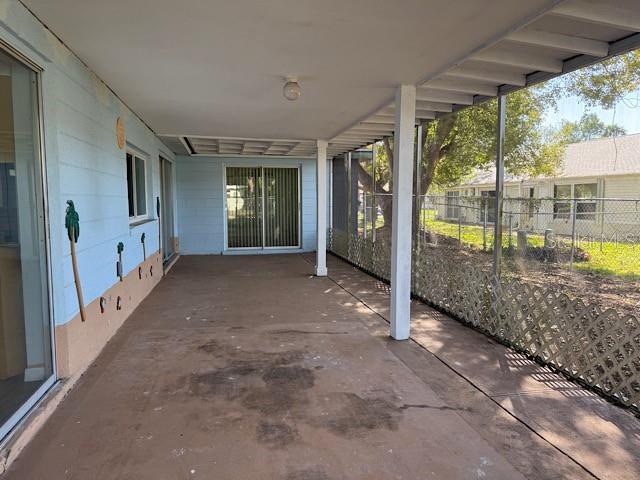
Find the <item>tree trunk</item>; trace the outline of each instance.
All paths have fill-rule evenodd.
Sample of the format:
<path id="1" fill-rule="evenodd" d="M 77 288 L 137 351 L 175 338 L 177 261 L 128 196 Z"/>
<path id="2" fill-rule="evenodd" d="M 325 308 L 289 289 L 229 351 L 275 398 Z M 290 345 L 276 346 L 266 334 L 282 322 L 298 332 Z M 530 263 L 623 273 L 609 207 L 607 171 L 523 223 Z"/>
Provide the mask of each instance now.
<path id="1" fill-rule="evenodd" d="M 453 115 L 449 115 L 437 120 L 435 138 L 426 146 L 427 134 L 423 135 L 421 166 L 421 176 L 419 184 L 419 189 L 416 193 L 414 185 L 414 193 L 421 196 L 423 201 L 434 180 L 437 166 L 441 159 L 450 147 L 450 144 L 445 144 L 449 136 L 454 125 L 455 119 Z M 422 204 L 422 200 L 420 204 L 414 203 L 419 208 L 414 208 L 412 226 L 413 231 L 416 236 L 422 234 L 421 230 Z"/>

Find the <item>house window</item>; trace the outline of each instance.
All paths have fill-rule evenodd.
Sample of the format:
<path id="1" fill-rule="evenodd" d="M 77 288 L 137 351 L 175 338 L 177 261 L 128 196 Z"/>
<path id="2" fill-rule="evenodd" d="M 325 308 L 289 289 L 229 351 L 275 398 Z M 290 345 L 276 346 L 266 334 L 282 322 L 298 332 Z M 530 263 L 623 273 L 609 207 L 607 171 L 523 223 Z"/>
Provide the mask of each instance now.
<path id="1" fill-rule="evenodd" d="M 459 219 L 459 201 L 460 191 L 446 191 L 446 217 L 450 219 Z"/>
<path id="2" fill-rule="evenodd" d="M 142 219 L 147 217 L 147 204 L 146 181 L 146 167 L 145 160 L 138 155 L 132 152 L 127 152 L 126 156 L 127 166 L 127 176 L 128 196 L 129 216 L 132 221 Z"/>
<path id="3" fill-rule="evenodd" d="M 583 184 L 563 185 L 556 185 L 554 188 L 554 197 L 556 200 L 554 203 L 554 219 L 569 219 L 571 216 L 571 198 L 575 199 L 576 216 L 576 220 L 583 220 L 594 221 L 596 214 L 596 207 L 597 187 L 597 183 L 587 183 Z"/>
<path id="4" fill-rule="evenodd" d="M 592 183 L 588 184 L 574 184 L 574 196 L 576 199 L 576 220 L 585 220 L 594 221 L 596 214 L 596 207 L 597 187 L 597 183 Z"/>
<path id="5" fill-rule="evenodd" d="M 553 219 L 569 219 L 571 214 L 571 204 L 570 200 L 572 195 L 572 185 L 554 185 L 554 199 L 555 199 L 553 207 Z"/>

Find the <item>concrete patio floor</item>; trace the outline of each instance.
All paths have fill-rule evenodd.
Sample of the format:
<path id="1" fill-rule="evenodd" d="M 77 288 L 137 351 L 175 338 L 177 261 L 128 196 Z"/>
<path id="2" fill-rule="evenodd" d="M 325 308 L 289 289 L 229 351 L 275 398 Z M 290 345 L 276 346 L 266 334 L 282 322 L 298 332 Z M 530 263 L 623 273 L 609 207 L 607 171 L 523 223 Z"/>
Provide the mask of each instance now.
<path id="1" fill-rule="evenodd" d="M 329 258 L 330 279 L 310 276 L 312 256 L 298 255 L 184 257 L 132 315 L 2 479 L 271 479 L 294 480 L 400 479 L 500 479 L 639 478 L 639 420 L 425 306 L 414 302 L 413 341 L 393 342 L 388 339 L 386 286 L 335 258 Z"/>

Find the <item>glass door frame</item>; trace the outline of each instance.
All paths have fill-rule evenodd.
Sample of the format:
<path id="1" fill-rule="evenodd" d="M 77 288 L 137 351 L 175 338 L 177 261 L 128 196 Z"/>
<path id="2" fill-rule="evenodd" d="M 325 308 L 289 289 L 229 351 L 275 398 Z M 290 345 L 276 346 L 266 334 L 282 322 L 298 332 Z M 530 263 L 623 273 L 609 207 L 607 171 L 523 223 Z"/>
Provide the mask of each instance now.
<path id="1" fill-rule="evenodd" d="M 175 184 L 174 180 L 175 174 L 174 162 L 161 153 L 158 157 L 160 179 L 160 217 L 158 220 L 160 223 L 159 231 L 161 255 L 161 260 L 164 265 L 168 265 L 176 256 L 175 246 L 171 245 L 172 251 L 171 255 L 166 256 L 165 233 L 165 227 L 167 226 L 168 216 L 165 207 L 165 202 L 171 205 L 170 220 L 171 230 L 170 243 L 175 237 Z M 164 188 L 167 180 L 164 170 L 164 162 L 169 165 L 171 173 L 171 178 L 169 179 L 170 195 L 171 198 L 165 200 L 165 192 Z"/>
<path id="2" fill-rule="evenodd" d="M 266 164 L 232 164 L 223 164 L 223 173 L 222 177 L 223 189 L 223 213 L 224 251 L 232 252 L 247 251 L 252 251 L 256 252 L 274 250 L 287 250 L 300 249 L 302 246 L 302 220 L 301 183 L 302 164 L 289 165 L 280 163 Z M 260 169 L 262 182 L 261 183 L 262 219 L 261 246 L 255 247 L 229 247 L 228 236 L 227 195 L 227 168 L 253 168 Z M 293 169 L 297 170 L 297 232 L 298 244 L 293 246 L 265 246 L 266 240 L 266 226 L 264 221 L 265 213 L 265 202 L 266 194 L 264 178 L 264 172 L 265 168 L 276 168 Z"/>
<path id="3" fill-rule="evenodd" d="M 17 61 L 33 72 L 35 80 L 34 95 L 34 105 L 36 110 L 34 114 L 34 142 L 38 143 L 34 146 L 34 151 L 39 157 L 34 163 L 36 176 L 34 184 L 40 191 L 41 198 L 37 198 L 41 209 L 39 222 L 42 229 L 44 247 L 42 251 L 44 258 L 44 276 L 41 280 L 46 293 L 47 308 L 43 309 L 43 313 L 48 316 L 50 349 L 51 373 L 42 384 L 0 427 L 0 448 L 5 446 L 20 423 L 44 398 L 46 394 L 58 381 L 56 353 L 54 310 L 53 301 L 53 285 L 51 259 L 51 238 L 47 175 L 47 165 L 45 151 L 45 134 L 43 88 L 42 76 L 45 70 L 41 65 L 2 39 L 0 39 L 0 51 Z"/>

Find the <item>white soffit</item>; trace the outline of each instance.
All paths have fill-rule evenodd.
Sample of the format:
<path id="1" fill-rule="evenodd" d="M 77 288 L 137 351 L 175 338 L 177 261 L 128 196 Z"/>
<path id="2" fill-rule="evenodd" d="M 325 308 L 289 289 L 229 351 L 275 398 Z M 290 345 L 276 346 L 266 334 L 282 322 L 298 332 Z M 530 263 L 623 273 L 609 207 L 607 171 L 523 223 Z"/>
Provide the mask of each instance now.
<path id="1" fill-rule="evenodd" d="M 471 54 L 463 60 L 420 83 L 417 91 L 416 120 L 422 122 L 461 108 L 483 101 L 487 98 L 538 82 L 602 59 L 640 46 L 640 0 L 567 0 L 520 28 L 511 32 L 492 44 Z M 333 155 L 341 154 L 393 134 L 395 110 L 393 101 L 330 140 L 329 152 Z M 386 131 L 374 132 L 368 127 L 373 123 L 385 127 Z"/>
<path id="2" fill-rule="evenodd" d="M 561 0 L 399 0 L 389 1 L 353 0 L 181 0 L 82 0 L 21 0 L 156 132 L 175 139 L 171 144 L 182 150 L 182 138 L 324 139 L 332 138 L 393 99 L 397 84 L 416 84 L 443 72 L 452 64 L 498 39 L 556 5 Z M 295 103 L 283 99 L 282 89 L 285 75 L 298 75 L 303 94 Z M 66 61 L 52 40 L 50 56 Z M 423 119 L 433 115 L 426 108 L 418 112 Z"/>

